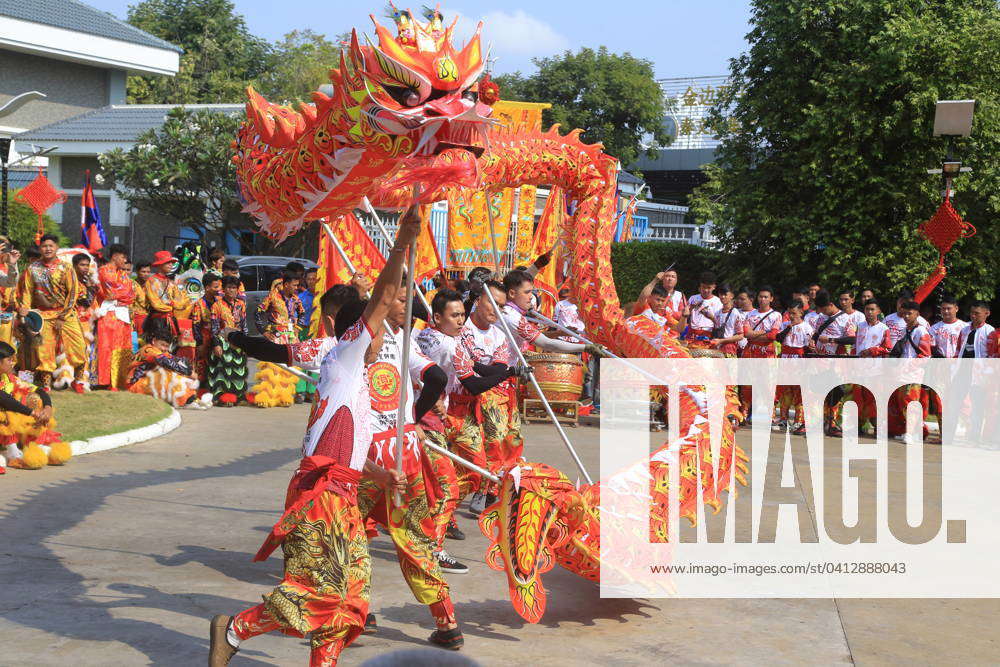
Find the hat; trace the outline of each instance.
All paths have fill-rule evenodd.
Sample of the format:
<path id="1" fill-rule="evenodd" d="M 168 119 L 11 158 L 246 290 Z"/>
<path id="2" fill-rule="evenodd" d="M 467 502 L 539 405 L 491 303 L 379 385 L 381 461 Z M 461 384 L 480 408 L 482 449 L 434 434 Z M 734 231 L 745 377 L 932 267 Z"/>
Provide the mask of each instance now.
<path id="1" fill-rule="evenodd" d="M 169 263 L 178 261 L 169 251 L 164 250 L 155 252 L 151 266 L 158 266 Z"/>

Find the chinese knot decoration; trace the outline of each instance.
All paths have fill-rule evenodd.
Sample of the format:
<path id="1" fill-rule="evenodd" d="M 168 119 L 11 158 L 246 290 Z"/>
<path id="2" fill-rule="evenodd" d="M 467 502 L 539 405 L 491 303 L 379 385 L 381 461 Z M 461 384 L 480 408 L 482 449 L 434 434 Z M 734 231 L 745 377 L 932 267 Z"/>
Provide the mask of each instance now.
<path id="1" fill-rule="evenodd" d="M 66 201 L 66 195 L 63 191 L 57 190 L 45 176 L 42 168 L 39 168 L 37 177 L 27 186 L 15 194 L 15 198 L 31 207 L 38 216 L 38 225 L 35 239 L 36 245 L 44 233 L 43 215 L 54 204 Z"/>

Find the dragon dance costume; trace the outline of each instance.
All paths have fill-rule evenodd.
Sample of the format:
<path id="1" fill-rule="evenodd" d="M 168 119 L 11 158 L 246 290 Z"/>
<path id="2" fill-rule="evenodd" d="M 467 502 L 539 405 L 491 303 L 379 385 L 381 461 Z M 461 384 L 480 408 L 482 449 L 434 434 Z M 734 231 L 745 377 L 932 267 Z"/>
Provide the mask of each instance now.
<path id="1" fill-rule="evenodd" d="M 148 343 L 139 350 L 129 370 L 127 387 L 130 392 L 149 395 L 167 402 L 176 408 L 186 406 L 196 395 L 199 383 L 192 375 L 192 366 L 188 359 L 166 353 L 154 345 Z"/>
<path id="2" fill-rule="evenodd" d="M 13 468 L 37 469 L 47 465 L 60 465 L 71 459 L 72 453 L 69 444 L 61 441 L 60 434 L 54 431 L 55 421 L 51 419 L 44 423 L 39 423 L 32 415 L 34 410 L 43 406 L 51 406 L 51 401 L 47 393 L 9 373 L 0 375 L 0 451 L 6 449 L 7 465 Z"/>
<path id="3" fill-rule="evenodd" d="M 194 363 L 196 355 L 196 342 L 194 337 L 193 326 L 190 316 L 192 305 L 187 295 L 175 283 L 171 278 L 160 273 L 154 273 L 145 282 L 146 305 L 148 310 L 147 319 L 159 319 L 167 322 L 171 331 L 176 337 L 177 355 Z"/>

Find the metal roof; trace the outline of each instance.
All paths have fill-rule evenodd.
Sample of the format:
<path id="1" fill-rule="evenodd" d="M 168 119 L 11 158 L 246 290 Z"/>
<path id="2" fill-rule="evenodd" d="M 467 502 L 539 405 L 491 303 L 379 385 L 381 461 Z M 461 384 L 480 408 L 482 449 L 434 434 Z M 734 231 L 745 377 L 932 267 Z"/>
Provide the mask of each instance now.
<path id="1" fill-rule="evenodd" d="M 618 180 L 619 184 L 642 184 L 644 181 L 628 171 L 623 170 L 618 173 Z"/>
<path id="2" fill-rule="evenodd" d="M 99 10 L 76 0 L 0 0 L 0 15 L 74 31 L 141 45 L 174 51 L 181 53 L 183 49 L 120 20 L 108 13 Z"/>
<path id="3" fill-rule="evenodd" d="M 143 132 L 161 127 L 170 110 L 178 106 L 193 110 L 204 109 L 221 112 L 242 113 L 245 107 L 241 104 L 188 104 L 186 105 L 110 105 L 67 119 L 21 133 L 14 138 L 19 142 L 44 141 L 117 142 L 134 142 Z"/>

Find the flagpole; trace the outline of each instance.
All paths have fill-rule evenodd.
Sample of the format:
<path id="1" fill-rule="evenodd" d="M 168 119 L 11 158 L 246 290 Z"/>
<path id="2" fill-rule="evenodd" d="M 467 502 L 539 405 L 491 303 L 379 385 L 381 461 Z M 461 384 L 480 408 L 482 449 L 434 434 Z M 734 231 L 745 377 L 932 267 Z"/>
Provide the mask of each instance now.
<path id="1" fill-rule="evenodd" d="M 401 478 L 403 474 L 403 452 L 404 448 L 407 398 L 410 390 L 409 364 L 411 341 L 413 306 L 413 293 L 416 289 L 416 283 L 414 279 L 414 270 L 417 240 L 415 237 L 412 242 L 408 244 L 407 268 L 408 278 L 406 286 L 405 318 L 403 324 L 403 335 L 401 357 L 399 402 L 397 410 L 396 455 L 395 465 L 397 474 Z M 413 204 L 419 217 L 419 206 L 420 186 L 415 184 L 412 193 Z M 402 495 L 397 489 L 394 493 L 394 499 L 397 506 L 402 506 Z"/>
<path id="2" fill-rule="evenodd" d="M 382 236 L 390 248 L 393 244 L 393 240 L 367 197 L 365 195 L 362 199 L 362 204 L 367 211 L 373 218 Z M 431 310 L 430 306 L 421 290 L 418 287 L 414 292 L 425 308 L 428 318 L 431 318 Z M 417 287 L 415 278 L 411 271 L 410 282 Z"/>

